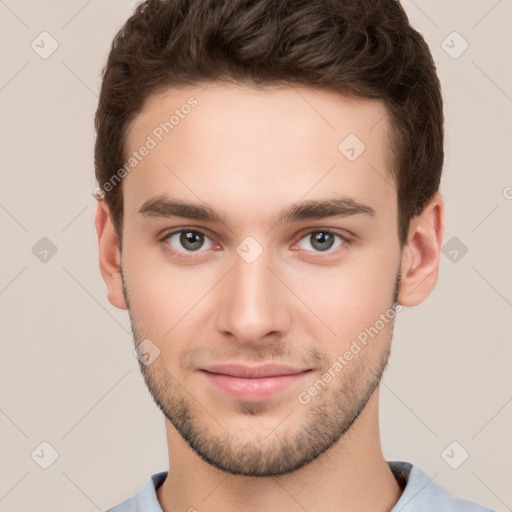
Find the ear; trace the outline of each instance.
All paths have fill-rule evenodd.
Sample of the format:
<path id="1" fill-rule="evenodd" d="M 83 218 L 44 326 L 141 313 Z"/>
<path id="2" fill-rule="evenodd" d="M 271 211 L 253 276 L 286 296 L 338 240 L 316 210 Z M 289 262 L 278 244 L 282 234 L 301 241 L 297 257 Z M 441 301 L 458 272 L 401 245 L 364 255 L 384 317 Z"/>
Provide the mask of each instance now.
<path id="1" fill-rule="evenodd" d="M 399 304 L 410 307 L 418 305 L 430 295 L 437 281 L 441 249 L 444 232 L 444 203 L 439 191 L 425 207 L 419 216 L 412 218 L 409 230 L 408 241 L 402 253 L 401 272 L 401 284 L 398 299 Z"/>
<path id="2" fill-rule="evenodd" d="M 111 219 L 108 207 L 104 200 L 98 200 L 95 223 L 98 240 L 100 271 L 107 287 L 108 299 L 112 305 L 120 309 L 128 309 L 126 303 L 123 290 L 120 268 L 121 257 L 120 253 L 118 237 Z"/>

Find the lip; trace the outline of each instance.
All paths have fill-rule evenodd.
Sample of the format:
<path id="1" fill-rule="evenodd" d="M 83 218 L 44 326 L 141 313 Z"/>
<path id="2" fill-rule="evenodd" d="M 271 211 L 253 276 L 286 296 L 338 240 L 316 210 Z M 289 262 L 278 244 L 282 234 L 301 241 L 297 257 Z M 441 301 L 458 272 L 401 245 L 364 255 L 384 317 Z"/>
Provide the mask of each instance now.
<path id="1" fill-rule="evenodd" d="M 206 377 L 208 381 L 227 394 L 238 399 L 253 401 L 262 401 L 284 391 L 310 373 L 310 369 L 295 368 L 287 365 L 267 364 L 253 367 L 241 365 L 227 364 L 223 365 L 216 365 L 201 369 L 201 373 Z"/>
<path id="2" fill-rule="evenodd" d="M 220 365 L 213 365 L 201 369 L 213 373 L 226 375 L 235 377 L 250 378 L 257 378 L 281 376 L 298 374 L 308 370 L 281 364 L 265 364 L 257 366 L 251 366 L 236 364 L 222 364 Z"/>

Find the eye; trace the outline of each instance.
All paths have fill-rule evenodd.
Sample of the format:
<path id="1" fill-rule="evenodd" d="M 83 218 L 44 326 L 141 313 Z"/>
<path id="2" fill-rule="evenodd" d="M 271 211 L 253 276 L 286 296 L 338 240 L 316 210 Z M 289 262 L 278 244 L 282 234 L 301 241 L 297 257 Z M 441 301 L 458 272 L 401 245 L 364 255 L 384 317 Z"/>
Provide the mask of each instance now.
<path id="1" fill-rule="evenodd" d="M 169 246 L 171 251 L 185 256 L 186 254 L 205 252 L 210 249 L 218 248 L 219 246 L 210 239 L 206 233 L 198 229 L 181 228 L 168 234 L 161 240 Z M 343 236 L 329 229 L 319 229 L 311 231 L 301 238 L 298 244 L 300 249 L 320 253 L 333 253 L 339 247 L 348 243 L 348 240 Z"/>
<path id="2" fill-rule="evenodd" d="M 335 249 L 347 243 L 347 241 L 343 236 L 328 229 L 318 229 L 320 230 L 311 231 L 299 241 L 300 249 L 310 250 L 311 246 L 315 252 L 326 252 L 333 248 Z M 300 244 L 304 239 L 307 244 Z M 336 246 L 336 237 L 339 239 Z"/>
<path id="3" fill-rule="evenodd" d="M 180 229 L 182 230 L 172 232 L 165 236 L 163 240 L 171 246 L 172 250 L 179 252 L 202 252 L 198 250 L 202 248 L 209 249 L 215 247 L 215 245 L 204 232 L 196 229 Z M 208 241 L 207 245 L 205 248 L 205 241 Z"/>

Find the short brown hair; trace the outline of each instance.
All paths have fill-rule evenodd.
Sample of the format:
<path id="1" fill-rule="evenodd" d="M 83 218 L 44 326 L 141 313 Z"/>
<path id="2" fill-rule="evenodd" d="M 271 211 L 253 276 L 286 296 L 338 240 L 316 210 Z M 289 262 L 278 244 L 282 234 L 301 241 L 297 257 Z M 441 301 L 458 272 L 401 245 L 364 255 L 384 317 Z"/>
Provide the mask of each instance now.
<path id="1" fill-rule="evenodd" d="M 105 69 L 95 120 L 96 133 L 95 154 L 96 179 L 102 190 L 113 175 L 125 162 L 125 137 L 127 128 L 150 95 L 173 86 L 194 85 L 210 81 L 227 81 L 260 85 L 302 85 L 330 90 L 354 98 L 381 99 L 384 103 L 390 118 L 393 164 L 390 172 L 397 190 L 399 239 L 402 246 L 407 240 L 410 220 L 420 213 L 439 188 L 444 156 L 443 143 L 444 136 L 441 88 L 432 56 L 424 39 L 409 23 L 407 15 L 397 0 L 175 0 L 147 0 L 137 5 L 134 13 L 115 36 Z M 118 234 L 122 232 L 123 198 L 120 186 L 114 187 L 104 196 Z"/>

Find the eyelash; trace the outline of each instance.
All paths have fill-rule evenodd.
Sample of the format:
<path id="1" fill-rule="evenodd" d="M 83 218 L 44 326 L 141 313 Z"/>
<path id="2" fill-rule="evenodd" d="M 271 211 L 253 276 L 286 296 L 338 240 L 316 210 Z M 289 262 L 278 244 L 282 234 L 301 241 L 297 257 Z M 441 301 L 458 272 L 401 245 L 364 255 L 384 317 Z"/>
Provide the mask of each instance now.
<path id="1" fill-rule="evenodd" d="M 205 251 L 200 249 L 196 251 L 179 251 L 173 248 L 168 242 L 169 238 L 176 234 L 187 232 L 190 232 L 200 234 L 207 238 L 215 244 L 207 233 L 201 229 L 197 228 L 188 228 L 184 227 L 170 232 L 160 239 L 160 241 L 166 244 L 167 250 L 180 257 L 185 258 L 192 258 L 195 253 L 197 254 Z M 329 228 L 316 228 L 302 234 L 298 241 L 300 241 L 311 234 L 319 232 L 336 236 L 342 239 L 342 243 L 338 247 L 333 250 L 319 251 L 310 251 L 306 250 L 306 252 L 312 252 L 316 255 L 323 255 L 321 254 L 331 255 L 335 254 L 340 250 L 351 242 L 350 238 L 341 234 L 334 230 Z"/>

